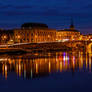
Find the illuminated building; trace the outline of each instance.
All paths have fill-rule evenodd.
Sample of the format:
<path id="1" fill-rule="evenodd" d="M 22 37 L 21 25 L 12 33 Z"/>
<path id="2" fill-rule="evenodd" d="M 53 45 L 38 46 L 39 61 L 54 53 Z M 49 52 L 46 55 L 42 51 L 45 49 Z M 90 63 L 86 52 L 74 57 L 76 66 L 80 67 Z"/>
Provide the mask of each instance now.
<path id="1" fill-rule="evenodd" d="M 89 40 L 87 36 L 88 35 L 80 35 L 80 40 L 86 41 Z"/>
<path id="2" fill-rule="evenodd" d="M 14 37 L 13 30 L 0 30 L 0 44 L 13 44 L 14 42 L 13 43 Z"/>
<path id="3" fill-rule="evenodd" d="M 80 40 L 87 41 L 92 41 L 92 34 L 87 34 L 89 35 L 80 35 Z"/>
<path id="4" fill-rule="evenodd" d="M 87 36 L 88 40 L 92 41 L 92 34 L 88 34 Z"/>
<path id="5" fill-rule="evenodd" d="M 22 29 L 14 29 L 14 35 L 16 44 L 17 43 L 31 43 L 46 42 L 52 42 L 56 40 L 56 30 L 54 29 L 49 29 L 47 25 L 46 24 L 34 23 L 26 23 L 22 25 L 21 28 Z"/>
<path id="6" fill-rule="evenodd" d="M 59 41 L 66 41 L 71 40 L 69 41 L 75 40 L 79 40 L 80 34 L 81 33 L 77 30 L 75 28 L 73 24 L 73 23 L 72 21 L 69 29 L 59 30 L 57 31 L 56 38 L 57 36 L 56 40 Z"/>
<path id="7" fill-rule="evenodd" d="M 91 34 L 87 35 L 84 35 L 80 34 L 80 32 L 79 31 L 75 29 L 73 22 L 74 21 L 72 21 L 69 29 L 59 30 L 56 31 L 56 29 L 52 29 L 48 28 L 49 27 L 45 24 L 37 23 L 25 23 L 20 27 L 22 28 L 10 30 L 0 30 L 0 44 L 7 44 L 22 43 L 39 43 L 52 42 L 56 42 L 57 40 L 57 42 L 72 41 L 80 40 L 81 42 L 81 40 L 85 41 L 92 40 L 92 36 Z"/>

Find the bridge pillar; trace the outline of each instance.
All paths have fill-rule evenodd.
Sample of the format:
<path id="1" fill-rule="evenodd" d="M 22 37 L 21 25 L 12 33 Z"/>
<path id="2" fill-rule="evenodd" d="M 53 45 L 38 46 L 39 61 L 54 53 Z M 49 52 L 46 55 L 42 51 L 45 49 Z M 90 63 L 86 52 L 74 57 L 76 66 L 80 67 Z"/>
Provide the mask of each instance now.
<path id="1" fill-rule="evenodd" d="M 92 43 L 91 43 L 87 45 L 87 51 L 88 53 L 92 53 Z"/>

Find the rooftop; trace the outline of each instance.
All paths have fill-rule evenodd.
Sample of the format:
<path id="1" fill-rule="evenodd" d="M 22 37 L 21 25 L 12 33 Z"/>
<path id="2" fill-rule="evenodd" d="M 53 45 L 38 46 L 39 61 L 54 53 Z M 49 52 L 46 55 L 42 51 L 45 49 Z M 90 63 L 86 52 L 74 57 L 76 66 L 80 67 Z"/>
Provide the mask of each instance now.
<path id="1" fill-rule="evenodd" d="M 22 24 L 21 28 L 25 29 L 28 28 L 26 29 L 31 28 L 37 28 L 35 27 L 42 28 L 47 28 L 49 27 L 45 24 L 41 23 L 26 23 Z"/>
<path id="2" fill-rule="evenodd" d="M 75 32 L 79 32 L 79 31 L 75 29 L 73 30 L 69 29 L 66 29 L 62 30 L 56 30 L 59 31 L 66 31 Z"/>

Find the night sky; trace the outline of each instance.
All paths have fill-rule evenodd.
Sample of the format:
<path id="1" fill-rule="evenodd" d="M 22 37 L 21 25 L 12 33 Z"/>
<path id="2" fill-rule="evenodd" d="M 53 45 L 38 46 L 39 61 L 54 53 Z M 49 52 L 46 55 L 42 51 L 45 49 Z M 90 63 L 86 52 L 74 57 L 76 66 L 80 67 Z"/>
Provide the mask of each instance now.
<path id="1" fill-rule="evenodd" d="M 91 33 L 92 27 L 92 0 L 0 0 L 0 27 L 3 28 L 14 28 L 19 27 L 25 22 L 39 22 L 49 24 L 47 25 L 51 28 L 61 29 L 68 28 L 71 22 L 71 17 L 73 17 L 74 21 L 74 22 L 76 29 L 79 29 L 81 33 Z"/>

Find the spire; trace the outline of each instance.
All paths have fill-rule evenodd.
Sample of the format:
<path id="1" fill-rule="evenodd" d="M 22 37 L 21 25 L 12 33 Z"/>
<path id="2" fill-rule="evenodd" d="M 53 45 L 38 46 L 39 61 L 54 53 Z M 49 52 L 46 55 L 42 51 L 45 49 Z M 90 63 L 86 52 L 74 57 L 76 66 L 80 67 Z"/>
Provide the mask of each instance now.
<path id="1" fill-rule="evenodd" d="M 73 19 L 71 16 L 71 22 L 70 29 L 73 30 L 75 29 Z"/>

